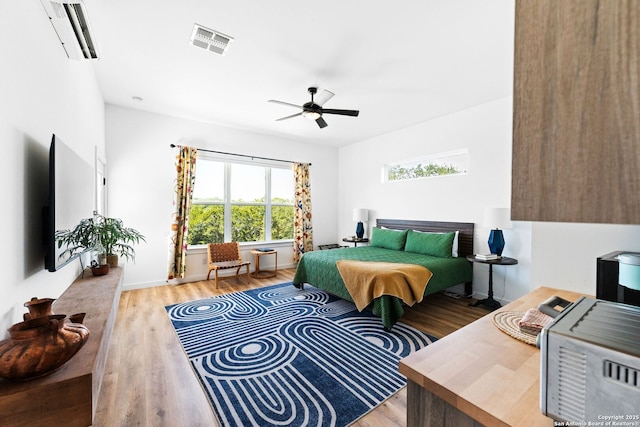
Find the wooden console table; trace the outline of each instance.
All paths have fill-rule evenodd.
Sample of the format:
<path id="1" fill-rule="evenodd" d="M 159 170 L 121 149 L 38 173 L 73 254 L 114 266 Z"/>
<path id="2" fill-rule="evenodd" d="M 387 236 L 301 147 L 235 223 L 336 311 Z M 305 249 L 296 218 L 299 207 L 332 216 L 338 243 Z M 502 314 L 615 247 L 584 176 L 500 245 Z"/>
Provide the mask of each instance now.
<path id="1" fill-rule="evenodd" d="M 398 370 L 408 378 L 407 391 L 407 427 L 452 425 L 459 426 L 553 426 L 553 420 L 540 412 L 539 398 L 540 354 L 536 347 L 522 342 L 500 331 L 492 322 L 493 312 L 400 361 Z M 498 310 L 524 312 L 554 295 L 574 302 L 581 295 L 573 292 L 541 287 Z"/>
<path id="2" fill-rule="evenodd" d="M 75 426 L 88 426 L 92 423 L 104 371 L 109 344 L 118 308 L 122 284 L 122 268 L 115 267 L 105 276 L 93 277 L 90 270 L 85 270 L 85 278 L 74 281 L 69 287 L 54 303 L 52 309 L 54 313 L 70 315 L 81 312 L 87 313 L 83 323 L 90 331 L 90 337 L 78 353 L 58 370 L 44 377 L 24 382 L 14 382 L 0 379 L 0 425 L 5 426 L 63 425 L 68 427 Z M 37 297 L 49 297 L 46 295 L 37 295 Z"/>

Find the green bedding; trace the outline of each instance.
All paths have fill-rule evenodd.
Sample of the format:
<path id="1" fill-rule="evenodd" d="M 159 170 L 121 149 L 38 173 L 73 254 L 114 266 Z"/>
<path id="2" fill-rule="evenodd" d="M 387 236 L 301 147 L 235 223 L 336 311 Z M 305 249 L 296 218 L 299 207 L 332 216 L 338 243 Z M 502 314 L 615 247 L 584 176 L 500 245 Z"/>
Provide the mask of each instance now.
<path id="1" fill-rule="evenodd" d="M 293 281 L 294 286 L 301 288 L 305 282 L 346 300 L 352 301 L 336 266 L 336 261 L 344 259 L 364 261 L 370 261 L 404 263 L 421 265 L 429 269 L 433 274 L 423 295 L 428 295 L 461 283 L 472 282 L 472 269 L 470 263 L 464 258 L 443 258 L 403 251 L 368 246 L 362 247 L 337 249 L 305 253 L 299 261 Z M 373 301 L 369 307 L 375 315 L 381 317 L 385 328 L 390 329 L 404 313 L 403 304 L 398 298 L 391 296 L 383 296 Z"/>

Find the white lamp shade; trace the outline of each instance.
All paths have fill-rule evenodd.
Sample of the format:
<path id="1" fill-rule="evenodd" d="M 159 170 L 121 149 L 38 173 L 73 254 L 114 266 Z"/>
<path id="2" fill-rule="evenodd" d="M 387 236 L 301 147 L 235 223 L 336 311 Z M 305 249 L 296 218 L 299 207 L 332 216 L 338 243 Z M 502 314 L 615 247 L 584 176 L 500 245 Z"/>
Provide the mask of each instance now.
<path id="1" fill-rule="evenodd" d="M 512 228 L 512 222 L 510 218 L 510 208 L 487 208 L 485 210 L 484 225 L 490 228 L 497 229 L 505 229 Z"/>
<path id="2" fill-rule="evenodd" d="M 367 222 L 368 220 L 368 210 L 366 209 L 355 208 L 353 211 L 353 221 L 358 222 Z"/>

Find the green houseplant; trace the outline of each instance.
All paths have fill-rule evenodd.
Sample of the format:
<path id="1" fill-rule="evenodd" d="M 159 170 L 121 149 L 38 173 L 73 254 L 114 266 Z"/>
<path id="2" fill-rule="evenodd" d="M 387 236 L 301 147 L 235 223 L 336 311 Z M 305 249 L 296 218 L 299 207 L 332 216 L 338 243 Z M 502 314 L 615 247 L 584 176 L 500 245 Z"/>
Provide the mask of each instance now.
<path id="1" fill-rule="evenodd" d="M 113 267 L 117 266 L 118 262 L 118 256 L 122 256 L 128 260 L 135 260 L 135 251 L 132 245 L 140 243 L 140 241 L 146 241 L 144 236 L 138 231 L 132 228 L 125 227 L 121 219 L 115 218 L 110 218 L 99 216 L 96 228 L 98 239 L 104 248 L 107 256 L 107 262 Z"/>
<path id="2" fill-rule="evenodd" d="M 88 218 L 86 219 L 82 219 L 73 229 L 57 230 L 55 234 L 55 238 L 57 243 L 58 249 L 65 247 L 65 249 L 60 255 L 61 258 L 66 257 L 71 257 L 81 253 L 95 246 L 94 226 L 94 222 L 92 218 Z"/>
<path id="3" fill-rule="evenodd" d="M 129 260 L 135 260 L 135 252 L 133 245 L 145 241 L 145 237 L 138 231 L 132 228 L 125 227 L 121 219 L 105 217 L 96 213 L 93 218 L 82 219 L 79 224 L 72 229 L 68 230 L 61 230 L 56 232 L 56 240 L 59 248 L 66 247 L 61 256 L 69 255 L 72 256 L 76 254 L 81 253 L 88 249 L 92 249 L 100 245 L 104 248 L 107 256 L 107 261 L 112 267 L 117 266 L 119 255 Z"/>

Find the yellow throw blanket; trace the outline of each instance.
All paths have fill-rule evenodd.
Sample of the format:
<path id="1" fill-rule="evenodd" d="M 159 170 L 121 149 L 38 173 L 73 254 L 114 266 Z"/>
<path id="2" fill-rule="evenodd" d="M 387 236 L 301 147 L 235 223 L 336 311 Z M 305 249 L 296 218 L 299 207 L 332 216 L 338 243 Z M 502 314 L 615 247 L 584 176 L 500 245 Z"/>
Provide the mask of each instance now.
<path id="1" fill-rule="evenodd" d="M 432 276 L 432 272 L 423 266 L 409 264 L 345 260 L 341 260 L 336 263 L 340 274 L 358 310 L 361 311 L 369 305 L 374 299 L 384 295 L 391 295 L 399 298 L 409 306 L 422 301 L 427 284 Z"/>

